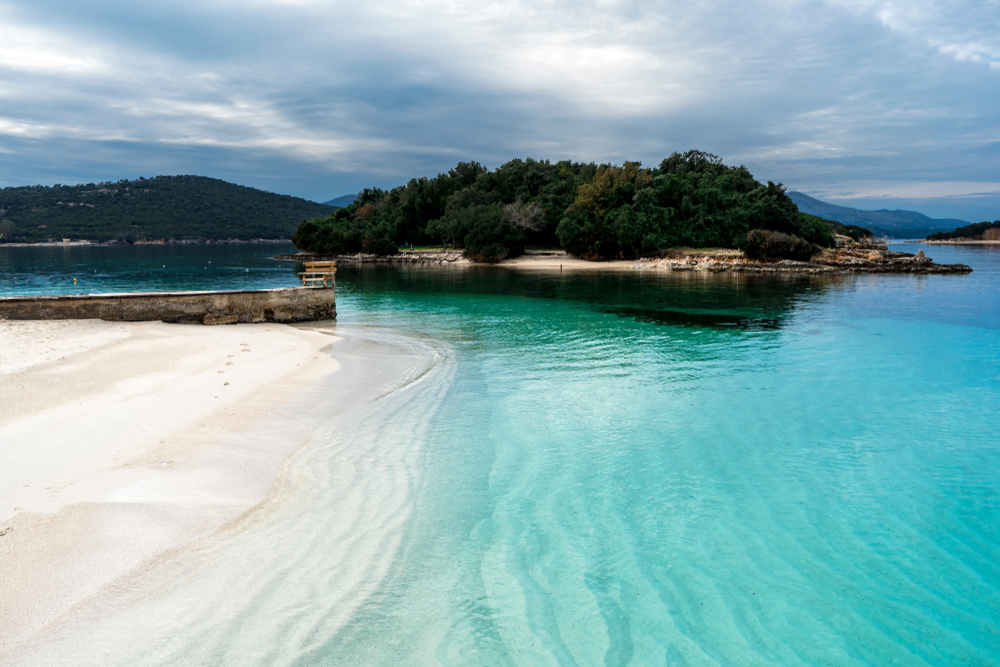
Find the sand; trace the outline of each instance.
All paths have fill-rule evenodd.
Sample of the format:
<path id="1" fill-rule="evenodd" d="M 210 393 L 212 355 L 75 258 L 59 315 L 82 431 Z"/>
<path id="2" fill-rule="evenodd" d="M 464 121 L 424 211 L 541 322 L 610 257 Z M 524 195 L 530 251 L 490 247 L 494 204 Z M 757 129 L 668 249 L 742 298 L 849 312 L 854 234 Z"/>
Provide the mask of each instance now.
<path id="1" fill-rule="evenodd" d="M 543 254 L 530 251 L 524 255 L 500 262 L 500 266 L 522 269 L 555 270 L 583 270 L 592 271 L 634 269 L 651 263 L 649 259 L 629 260 L 595 261 L 585 260 L 562 253 L 547 252 Z"/>
<path id="2" fill-rule="evenodd" d="M 268 495 L 282 462 L 308 441 L 315 423 L 316 392 L 339 366 L 331 355 L 332 331 L 272 324 L 208 327 L 144 323 L 111 323 L 94 321 L 0 322 L 0 656 L 82 602 L 172 548 L 208 534 L 250 509 Z"/>

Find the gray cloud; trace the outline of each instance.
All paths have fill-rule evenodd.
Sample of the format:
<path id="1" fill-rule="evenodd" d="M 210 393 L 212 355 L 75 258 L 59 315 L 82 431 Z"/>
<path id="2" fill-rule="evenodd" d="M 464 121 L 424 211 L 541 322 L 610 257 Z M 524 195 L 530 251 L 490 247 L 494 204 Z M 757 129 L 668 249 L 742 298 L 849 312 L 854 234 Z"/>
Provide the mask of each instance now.
<path id="1" fill-rule="evenodd" d="M 860 202 L 894 197 L 988 215 L 996 200 L 974 189 L 996 181 L 1000 141 L 1000 36 L 990 29 L 1000 18 L 998 2 L 969 2 L 846 0 L 669 2 L 373 1 L 362 4 L 302 0 L 242 2 L 211 0 L 152 5 L 103 1 L 85 3 L 39 1 L 0 4 L 5 37 L 0 47 L 0 184 L 80 182 L 165 173 L 198 173 L 320 200 L 369 185 L 387 186 L 444 170 L 459 160 L 477 159 L 493 166 L 516 156 L 620 162 L 637 158 L 650 165 L 675 150 L 705 149 L 747 166 L 757 175 L 815 195 Z"/>

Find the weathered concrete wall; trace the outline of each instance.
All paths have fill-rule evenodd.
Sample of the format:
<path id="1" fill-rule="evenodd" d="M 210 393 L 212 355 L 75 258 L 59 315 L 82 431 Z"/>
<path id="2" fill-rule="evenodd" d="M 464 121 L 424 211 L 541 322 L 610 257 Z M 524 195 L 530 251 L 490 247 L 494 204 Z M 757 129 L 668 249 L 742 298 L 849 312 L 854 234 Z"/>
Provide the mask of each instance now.
<path id="1" fill-rule="evenodd" d="M 268 322 L 287 323 L 336 319 L 334 289 L 319 287 L 296 288 L 250 291 L 183 292 L 21 297 L 0 298 L 0 318 L 15 320 L 80 319 L 99 319 L 111 321 L 160 321 L 182 323 L 216 324 Z"/>

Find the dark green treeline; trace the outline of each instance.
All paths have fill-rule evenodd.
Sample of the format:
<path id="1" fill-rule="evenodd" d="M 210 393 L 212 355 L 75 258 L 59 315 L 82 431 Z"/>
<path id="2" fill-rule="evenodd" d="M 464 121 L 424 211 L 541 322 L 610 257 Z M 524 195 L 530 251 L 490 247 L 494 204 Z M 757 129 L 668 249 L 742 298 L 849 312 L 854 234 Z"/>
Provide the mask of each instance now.
<path id="1" fill-rule="evenodd" d="M 635 161 L 620 166 L 515 159 L 491 171 L 477 162 L 465 162 L 434 178 L 419 178 L 387 191 L 375 188 L 362 191 L 354 203 L 323 218 L 303 222 L 292 239 L 300 249 L 326 254 L 370 253 L 394 254 L 401 245 L 446 244 L 465 249 L 467 257 L 481 261 L 493 261 L 522 254 L 526 246 L 562 247 L 576 256 L 593 259 L 631 258 L 655 255 L 671 247 L 745 247 L 749 230 L 765 229 L 799 238 L 807 245 L 831 246 L 833 237 L 828 222 L 799 212 L 780 184 L 758 182 L 745 167 L 726 166 L 717 156 L 698 151 L 673 154 L 654 168 L 643 168 Z"/>

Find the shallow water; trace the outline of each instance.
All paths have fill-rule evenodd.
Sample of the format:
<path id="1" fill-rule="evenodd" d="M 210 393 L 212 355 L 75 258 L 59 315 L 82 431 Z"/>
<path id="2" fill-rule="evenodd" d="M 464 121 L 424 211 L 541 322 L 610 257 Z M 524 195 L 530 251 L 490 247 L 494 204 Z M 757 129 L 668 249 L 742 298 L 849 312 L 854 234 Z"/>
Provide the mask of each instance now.
<path id="1" fill-rule="evenodd" d="M 336 415 L 294 462 L 285 494 L 238 533 L 217 536 L 68 623 L 23 659 L 23 664 L 517 665 L 1000 665 L 1000 347 L 1000 253 L 992 247 L 927 247 L 936 262 L 966 262 L 977 270 L 969 276 L 854 276 L 776 279 L 653 273 L 523 273 L 493 268 L 340 268 L 337 329 L 357 345 L 371 339 L 387 352 L 404 349 L 408 382 L 358 415 Z"/>

